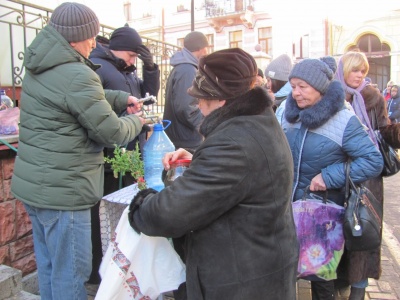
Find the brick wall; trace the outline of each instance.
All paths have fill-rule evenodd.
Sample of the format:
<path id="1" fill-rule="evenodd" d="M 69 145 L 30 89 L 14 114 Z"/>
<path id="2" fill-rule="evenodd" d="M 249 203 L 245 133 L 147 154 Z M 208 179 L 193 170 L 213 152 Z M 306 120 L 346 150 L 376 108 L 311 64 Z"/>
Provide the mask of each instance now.
<path id="1" fill-rule="evenodd" d="M 36 263 L 34 254 L 32 232 L 31 225 L 28 214 L 26 212 L 22 203 L 13 197 L 10 190 L 11 186 L 11 179 L 13 172 L 16 153 L 9 149 L 4 150 L 0 150 L 0 264 L 8 265 L 17 269 L 21 270 L 24 276 L 36 270 Z"/>

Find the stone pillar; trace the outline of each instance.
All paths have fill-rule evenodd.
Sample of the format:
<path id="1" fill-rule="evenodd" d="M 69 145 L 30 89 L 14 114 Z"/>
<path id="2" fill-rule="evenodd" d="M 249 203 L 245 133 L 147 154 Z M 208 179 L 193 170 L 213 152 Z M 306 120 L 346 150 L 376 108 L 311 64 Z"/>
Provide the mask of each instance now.
<path id="1" fill-rule="evenodd" d="M 36 271 L 36 263 L 34 254 L 32 232 L 31 223 L 22 203 L 11 195 L 11 180 L 14 168 L 14 164 L 16 153 L 4 145 L 0 144 L 0 265 L 3 264 L 21 270 L 23 276 Z M 12 144 L 14 147 L 18 144 Z"/>

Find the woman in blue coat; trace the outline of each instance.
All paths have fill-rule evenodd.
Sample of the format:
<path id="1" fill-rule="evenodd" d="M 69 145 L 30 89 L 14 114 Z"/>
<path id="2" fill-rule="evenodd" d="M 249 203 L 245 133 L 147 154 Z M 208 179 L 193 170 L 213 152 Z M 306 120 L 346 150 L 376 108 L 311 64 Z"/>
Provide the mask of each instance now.
<path id="1" fill-rule="evenodd" d="M 354 182 L 360 182 L 379 175 L 382 169 L 383 163 L 380 153 L 369 137 L 361 123 L 352 110 L 345 105 L 345 94 L 340 82 L 332 80 L 336 67 L 336 63 L 333 57 L 325 57 L 320 59 L 305 59 L 294 66 L 289 76 L 292 92 L 288 96 L 282 123 L 282 127 L 287 137 L 292 153 L 294 165 L 294 175 L 292 200 L 295 201 L 302 198 L 305 188 L 309 185 L 312 192 L 328 191 L 329 199 L 343 206 L 344 199 L 343 188 L 345 184 L 345 163 L 351 159 L 350 170 L 350 175 Z M 325 300 L 334 299 L 334 282 L 315 278 L 306 278 L 311 280 L 312 296 L 313 300 L 321 299 Z"/>

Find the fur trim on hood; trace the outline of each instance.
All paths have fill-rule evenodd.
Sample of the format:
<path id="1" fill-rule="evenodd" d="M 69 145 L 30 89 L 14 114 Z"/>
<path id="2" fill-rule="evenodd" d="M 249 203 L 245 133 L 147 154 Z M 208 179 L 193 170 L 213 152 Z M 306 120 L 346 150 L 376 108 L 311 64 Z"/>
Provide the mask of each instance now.
<path id="1" fill-rule="evenodd" d="M 322 97 L 322 99 L 314 105 L 308 108 L 302 109 L 298 107 L 296 102 L 292 96 L 292 93 L 289 94 L 286 103 L 285 112 L 285 116 L 289 123 L 294 123 L 300 120 L 306 127 L 310 129 L 314 129 L 319 127 L 326 123 L 331 117 L 343 108 L 345 99 L 345 94 L 340 82 L 335 80 L 330 83 L 326 92 Z"/>
<path id="2" fill-rule="evenodd" d="M 200 133 L 205 137 L 211 133 L 218 125 L 225 121 L 235 117 L 240 116 L 262 115 L 267 108 L 272 106 L 272 101 L 268 95 L 266 89 L 259 87 L 255 87 L 249 91 L 245 94 L 239 97 L 227 100 L 224 106 L 215 110 L 208 115 L 204 120 L 200 128 Z"/>

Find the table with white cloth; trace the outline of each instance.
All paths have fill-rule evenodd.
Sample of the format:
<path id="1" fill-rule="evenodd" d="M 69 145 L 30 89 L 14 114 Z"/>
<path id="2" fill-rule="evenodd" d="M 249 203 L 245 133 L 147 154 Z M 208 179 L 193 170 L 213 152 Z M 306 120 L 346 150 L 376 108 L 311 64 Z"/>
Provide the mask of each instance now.
<path id="1" fill-rule="evenodd" d="M 139 191 L 137 184 L 133 184 L 107 195 L 103 196 L 102 200 L 101 200 L 99 209 L 100 225 L 102 248 L 103 256 L 106 251 L 113 234 L 117 226 L 123 212 L 126 207 L 130 204 L 132 199 Z"/>

